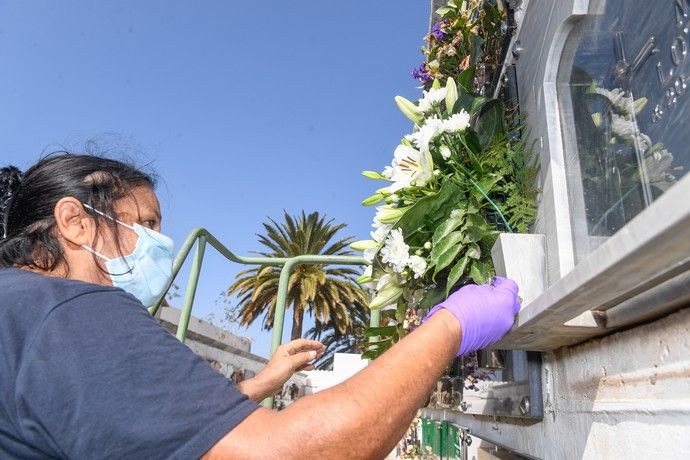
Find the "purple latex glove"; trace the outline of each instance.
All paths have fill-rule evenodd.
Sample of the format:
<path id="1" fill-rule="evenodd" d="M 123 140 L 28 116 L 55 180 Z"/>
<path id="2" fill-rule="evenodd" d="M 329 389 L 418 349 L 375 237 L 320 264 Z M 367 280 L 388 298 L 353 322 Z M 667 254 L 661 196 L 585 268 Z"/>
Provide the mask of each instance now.
<path id="1" fill-rule="evenodd" d="M 520 304 L 518 298 L 518 287 L 516 283 L 508 278 L 494 277 L 489 285 L 466 285 L 451 295 L 443 302 L 433 307 L 425 317 L 424 322 L 443 307 L 449 311 L 456 317 L 462 328 L 462 337 L 459 351 L 456 356 L 460 356 L 492 345 L 505 335 L 512 326 L 516 315 L 520 309 Z"/>

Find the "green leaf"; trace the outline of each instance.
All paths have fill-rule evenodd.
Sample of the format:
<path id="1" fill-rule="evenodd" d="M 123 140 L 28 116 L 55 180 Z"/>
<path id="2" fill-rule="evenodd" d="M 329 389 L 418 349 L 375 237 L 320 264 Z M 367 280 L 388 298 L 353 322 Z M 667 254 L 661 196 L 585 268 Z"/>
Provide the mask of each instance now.
<path id="1" fill-rule="evenodd" d="M 461 241 L 463 237 L 463 233 L 459 231 L 452 231 L 447 235 L 434 244 L 430 254 L 430 257 L 432 266 L 437 264 L 442 255 L 452 249 L 452 247 L 456 245 Z"/>
<path id="2" fill-rule="evenodd" d="M 453 267 L 450 272 L 447 280 L 445 293 L 446 297 L 447 297 L 452 289 L 456 284 L 462 277 L 465 271 L 470 259 L 466 256 L 458 261 Z"/>
<path id="3" fill-rule="evenodd" d="M 487 264 L 477 260 L 475 260 L 472 264 L 470 268 L 470 276 L 476 284 L 484 284 L 488 282 L 492 275 L 492 271 L 491 267 Z"/>
<path id="4" fill-rule="evenodd" d="M 442 223 L 435 231 L 431 242 L 435 245 L 441 240 L 449 234 L 456 229 L 464 222 L 465 216 L 465 212 L 462 210 L 457 210 L 456 215 L 449 218 Z"/>
<path id="5" fill-rule="evenodd" d="M 440 89 L 441 87 L 441 81 L 438 79 L 434 79 L 433 83 L 432 84 L 432 88 L 436 89 Z"/>
<path id="6" fill-rule="evenodd" d="M 479 139 L 475 131 L 471 129 L 467 129 L 463 135 L 466 147 L 470 149 L 473 154 L 477 156 L 481 155 L 482 149 Z"/>
<path id="7" fill-rule="evenodd" d="M 462 87 L 468 92 L 472 92 L 473 83 L 474 79 L 475 71 L 475 66 L 470 66 L 461 72 L 458 78 L 458 84 Z"/>
<path id="8" fill-rule="evenodd" d="M 431 262 L 431 266 L 435 266 L 434 276 L 453 262 L 462 248 L 462 244 L 460 244 L 463 237 L 462 232 L 457 231 L 451 233 L 441 240 L 432 250 L 430 256 Z"/>
<path id="9" fill-rule="evenodd" d="M 394 228 L 398 227 L 402 229 L 407 244 L 413 246 L 421 246 L 430 239 L 434 230 L 450 215 L 451 211 L 457 207 L 458 201 L 462 199 L 464 195 L 459 185 L 451 181 L 445 181 L 440 190 L 437 194 L 424 197 L 418 200 L 414 205 L 410 206 L 402 216 L 395 222 L 390 222 Z"/>
<path id="10" fill-rule="evenodd" d="M 464 234 L 463 243 L 467 244 L 470 243 L 475 243 L 481 240 L 488 235 L 488 232 L 478 227 L 469 227 L 465 229 Z"/>
<path id="11" fill-rule="evenodd" d="M 479 259 L 481 256 L 481 250 L 479 246 L 475 243 L 470 243 L 466 252 L 465 257 L 473 259 Z"/>
<path id="12" fill-rule="evenodd" d="M 495 139 L 501 137 L 505 134 L 504 125 L 504 107 L 501 101 L 495 99 L 485 103 L 477 117 L 474 127 L 481 145 L 486 147 Z"/>

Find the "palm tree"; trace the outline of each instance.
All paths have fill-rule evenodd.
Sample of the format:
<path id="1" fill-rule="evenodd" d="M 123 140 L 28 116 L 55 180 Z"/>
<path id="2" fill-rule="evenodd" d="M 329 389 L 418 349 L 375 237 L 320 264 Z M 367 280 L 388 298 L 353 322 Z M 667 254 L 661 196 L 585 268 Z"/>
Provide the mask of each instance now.
<path id="1" fill-rule="evenodd" d="M 360 274 L 357 269 L 348 267 L 328 267 L 313 265 L 296 266 L 289 280 L 287 308 L 294 308 L 291 339 L 302 337 L 304 312 L 308 312 L 315 317 L 316 324 L 330 324 L 343 335 L 352 325 L 350 310 L 354 304 L 367 305 L 368 300 L 364 292 L 353 279 Z M 264 223 L 265 234 L 256 235 L 265 249 L 257 253 L 267 257 L 292 257 L 302 255 L 351 255 L 348 245 L 353 241 L 351 237 L 340 238 L 332 242 L 337 232 L 344 228 L 347 224 L 336 224 L 315 212 L 307 215 L 302 210 L 301 215 L 293 217 L 284 211 L 284 222 L 279 223 L 269 217 L 270 223 Z M 251 324 L 263 313 L 263 328 L 268 331 L 273 325 L 280 272 L 280 267 L 270 266 L 261 266 L 239 272 L 234 282 L 228 289 L 227 294 L 238 298 L 240 311 L 240 324 L 244 326 Z"/>
<path id="2" fill-rule="evenodd" d="M 354 304 L 351 313 L 352 325 L 343 333 L 330 322 L 325 324 L 317 323 L 306 332 L 305 336 L 314 340 L 318 340 L 326 346 L 326 352 L 314 362 L 315 368 L 320 369 L 329 370 L 333 368 L 334 353 L 362 353 L 366 347 L 365 331 L 369 325 L 369 321 L 370 317 L 369 310 L 366 306 L 359 304 Z"/>

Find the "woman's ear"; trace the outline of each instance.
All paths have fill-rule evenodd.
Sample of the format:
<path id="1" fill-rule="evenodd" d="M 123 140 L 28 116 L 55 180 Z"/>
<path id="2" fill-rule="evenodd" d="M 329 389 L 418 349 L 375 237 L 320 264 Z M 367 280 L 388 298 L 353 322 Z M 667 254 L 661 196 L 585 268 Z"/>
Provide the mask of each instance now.
<path id="1" fill-rule="evenodd" d="M 64 240 L 77 246 L 86 245 L 92 245 L 95 234 L 95 224 L 93 219 L 85 210 L 80 201 L 72 197 L 66 197 L 59 200 L 54 209 L 54 215 L 57 229 Z"/>

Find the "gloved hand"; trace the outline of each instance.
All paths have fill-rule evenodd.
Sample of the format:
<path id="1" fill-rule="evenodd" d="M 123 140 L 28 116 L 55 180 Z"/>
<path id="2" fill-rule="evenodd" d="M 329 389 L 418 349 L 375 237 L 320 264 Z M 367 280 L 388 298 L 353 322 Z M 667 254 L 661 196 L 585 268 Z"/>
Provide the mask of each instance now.
<path id="1" fill-rule="evenodd" d="M 451 295 L 443 302 L 432 308 L 423 320 L 425 321 L 439 310 L 444 308 L 451 312 L 457 319 L 462 329 L 462 335 L 460 348 L 456 356 L 460 356 L 484 348 L 496 342 L 505 335 L 512 326 L 516 315 L 520 309 L 517 284 L 508 278 L 494 277 L 489 285 L 466 285 Z"/>

